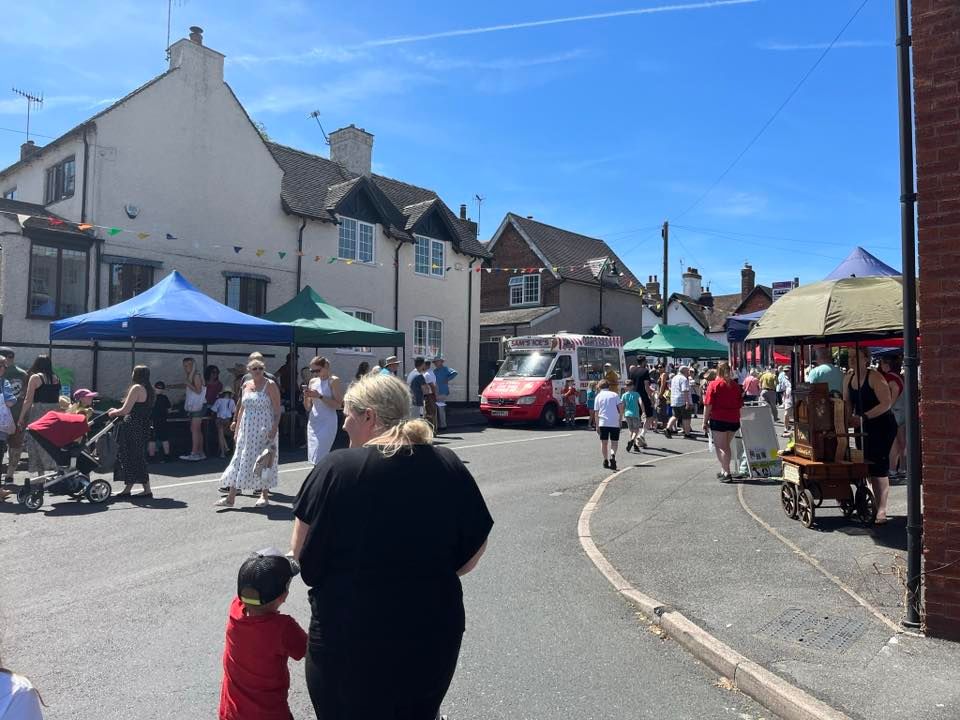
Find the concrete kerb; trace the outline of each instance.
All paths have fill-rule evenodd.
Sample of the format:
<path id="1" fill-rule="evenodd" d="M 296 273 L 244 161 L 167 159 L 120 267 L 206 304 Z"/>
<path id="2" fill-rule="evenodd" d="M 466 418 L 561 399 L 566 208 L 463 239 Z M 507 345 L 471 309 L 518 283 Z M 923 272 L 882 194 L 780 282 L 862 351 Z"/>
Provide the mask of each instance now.
<path id="1" fill-rule="evenodd" d="M 691 621 L 681 613 L 634 588 L 604 556 L 592 538 L 590 522 L 608 485 L 614 480 L 633 468 L 626 468 L 610 475 L 601 482 L 582 510 L 578 522 L 578 535 L 585 553 L 618 593 L 635 605 L 650 623 L 657 626 L 700 661 L 733 683 L 736 688 L 785 720 L 849 720 L 848 716 L 828 705 L 739 653 Z M 641 464 L 646 465 L 703 451 L 699 450 L 672 456 L 657 458 Z"/>

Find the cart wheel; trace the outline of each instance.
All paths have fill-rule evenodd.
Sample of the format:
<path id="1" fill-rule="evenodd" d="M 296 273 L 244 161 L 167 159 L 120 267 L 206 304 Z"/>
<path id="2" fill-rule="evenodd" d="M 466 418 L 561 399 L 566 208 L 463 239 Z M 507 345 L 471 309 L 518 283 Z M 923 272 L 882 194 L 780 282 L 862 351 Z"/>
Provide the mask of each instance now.
<path id="1" fill-rule="evenodd" d="M 856 509 L 856 506 L 853 500 L 847 499 L 841 499 L 839 502 L 839 506 L 845 518 L 849 518 L 852 517 Z"/>
<path id="2" fill-rule="evenodd" d="M 112 488 L 109 482 L 102 479 L 98 479 L 91 482 L 85 489 L 85 496 L 90 503 L 101 503 L 106 501 L 112 495 Z"/>
<path id="3" fill-rule="evenodd" d="M 783 482 L 781 486 L 781 501 L 783 509 L 787 517 L 791 519 L 796 519 L 797 515 L 797 490 L 795 484 L 788 482 Z"/>
<path id="4" fill-rule="evenodd" d="M 865 486 L 857 487 L 855 498 L 855 504 L 858 517 L 863 524 L 870 525 L 874 523 L 876 516 L 876 507 L 872 491 Z"/>
<path id="5" fill-rule="evenodd" d="M 813 497 L 810 491 L 806 489 L 798 494 L 797 499 L 797 511 L 800 522 L 804 527 L 809 528 L 814 524 L 815 518 L 815 505 Z"/>
<path id="6" fill-rule="evenodd" d="M 44 495 L 43 491 L 32 491 L 28 488 L 21 488 L 17 494 L 17 501 L 30 511 L 36 511 L 43 505 L 44 499 Z"/>
<path id="7" fill-rule="evenodd" d="M 806 487 L 810 492 L 813 498 L 815 508 L 820 508 L 823 501 L 822 489 L 816 481 L 806 482 Z"/>

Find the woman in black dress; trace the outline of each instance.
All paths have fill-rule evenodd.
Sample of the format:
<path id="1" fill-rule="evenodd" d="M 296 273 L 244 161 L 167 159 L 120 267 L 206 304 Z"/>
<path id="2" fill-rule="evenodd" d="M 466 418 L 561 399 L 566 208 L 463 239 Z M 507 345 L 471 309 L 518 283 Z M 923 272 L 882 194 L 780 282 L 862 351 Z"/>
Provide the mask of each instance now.
<path id="1" fill-rule="evenodd" d="M 146 450 L 149 439 L 151 413 L 156 393 L 150 381 L 150 372 L 147 366 L 139 365 L 134 368 L 132 375 L 132 382 L 122 407 L 112 409 L 107 413 L 110 418 L 122 417 L 117 433 L 117 457 L 114 472 L 114 482 L 125 482 L 125 488 L 114 497 L 130 497 L 132 485 L 139 484 L 143 485 L 143 492 L 134 497 L 141 498 L 152 498 L 147 463 Z"/>
<path id="2" fill-rule="evenodd" d="M 889 491 L 889 455 L 897 436 L 897 424 L 891 409 L 892 399 L 889 386 L 882 373 L 869 367 L 871 356 L 868 348 L 858 348 L 855 355 L 854 368 L 844 376 L 844 398 L 846 407 L 851 414 L 851 422 L 855 430 L 862 431 L 867 437 L 857 439 L 857 445 L 863 449 L 864 457 L 869 466 L 869 472 L 877 509 L 876 524 L 887 523 L 887 502 Z"/>
<path id="3" fill-rule="evenodd" d="M 294 505 L 295 522 L 291 545 L 309 592 L 312 612 L 306 668 L 307 684 L 317 717 L 322 720 L 360 720 L 373 719 L 434 720 L 454 674 L 465 623 L 460 577 L 473 569 L 484 551 L 493 522 L 473 477 L 452 450 L 432 445 L 432 432 L 426 421 L 407 419 L 411 400 L 406 384 L 392 375 L 372 375 L 355 382 L 345 394 L 345 429 L 350 438 L 350 448 L 326 455 L 307 477 Z"/>

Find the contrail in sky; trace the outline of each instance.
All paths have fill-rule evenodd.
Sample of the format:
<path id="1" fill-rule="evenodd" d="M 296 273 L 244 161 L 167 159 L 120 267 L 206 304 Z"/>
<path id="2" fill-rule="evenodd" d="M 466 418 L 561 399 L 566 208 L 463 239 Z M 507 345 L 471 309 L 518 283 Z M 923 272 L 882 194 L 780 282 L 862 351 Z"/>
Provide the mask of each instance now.
<path id="1" fill-rule="evenodd" d="M 621 17 L 717 8 L 721 7 L 756 3 L 762 0 L 712 0 L 710 1 L 667 5 L 566 17 L 446 31 L 419 35 L 411 35 L 364 42 L 358 47 L 376 47 L 415 43 L 430 40 L 546 26 Z"/>

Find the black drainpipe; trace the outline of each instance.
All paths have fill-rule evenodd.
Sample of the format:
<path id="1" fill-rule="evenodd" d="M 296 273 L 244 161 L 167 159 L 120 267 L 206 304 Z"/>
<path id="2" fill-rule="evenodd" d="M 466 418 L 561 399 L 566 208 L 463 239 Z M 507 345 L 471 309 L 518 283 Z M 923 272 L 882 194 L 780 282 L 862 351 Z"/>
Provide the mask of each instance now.
<path id="1" fill-rule="evenodd" d="M 88 136 L 89 124 L 83 128 L 83 164 L 81 198 L 81 223 L 85 223 L 87 219 L 87 192 L 90 152 Z M 101 299 L 101 264 L 102 243 L 96 240 L 95 245 L 94 260 L 95 264 L 94 271 L 94 310 L 100 309 Z M 95 392 L 98 387 L 98 360 L 99 354 L 98 343 L 94 340 L 92 350 L 92 370 L 91 386 Z"/>
<path id="2" fill-rule="evenodd" d="M 303 240 L 303 235 L 307 220 L 304 216 L 298 232 L 298 242 L 297 246 L 298 250 L 297 259 L 296 282 L 296 292 L 298 295 L 301 289 L 302 275 Z"/>
<path id="3" fill-rule="evenodd" d="M 472 366 L 471 359 L 472 337 L 472 280 L 474 272 L 474 265 L 480 258 L 475 258 L 468 264 L 468 302 L 467 325 L 467 351 L 466 374 L 466 402 L 471 402 L 470 386 L 471 370 Z"/>
<path id="4" fill-rule="evenodd" d="M 399 270 L 400 268 L 399 257 L 402 241 L 398 239 L 395 251 L 394 264 L 395 273 L 394 294 L 394 326 L 395 330 L 399 330 L 399 279 L 400 275 Z M 393 354 L 396 356 L 397 348 L 393 347 Z"/>

